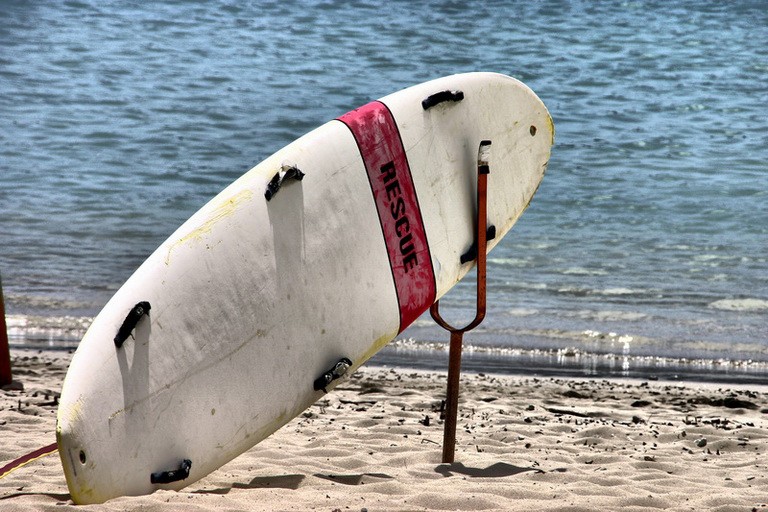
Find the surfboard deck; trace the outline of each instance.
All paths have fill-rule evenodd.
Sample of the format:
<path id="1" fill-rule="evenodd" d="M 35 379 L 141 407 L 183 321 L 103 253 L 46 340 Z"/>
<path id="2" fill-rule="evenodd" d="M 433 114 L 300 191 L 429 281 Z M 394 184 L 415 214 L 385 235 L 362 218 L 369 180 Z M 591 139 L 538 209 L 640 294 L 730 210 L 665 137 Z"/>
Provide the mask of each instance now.
<path id="1" fill-rule="evenodd" d="M 118 496 L 147 494 L 159 489 L 179 489 L 203 477 L 258 443 L 310 406 L 337 383 L 334 373 L 354 370 L 395 337 L 466 274 L 474 262 L 460 263 L 461 256 L 473 243 L 477 150 L 481 140 L 492 140 L 488 200 L 488 222 L 497 228 L 488 250 L 495 246 L 529 204 L 545 172 L 555 131 L 545 106 L 528 87 L 510 77 L 492 73 L 468 73 L 426 82 L 382 98 L 314 129 L 254 167 L 195 213 L 144 262 L 100 312 L 79 345 L 65 379 L 57 419 L 57 440 L 70 494 L 76 503 L 99 503 Z"/>

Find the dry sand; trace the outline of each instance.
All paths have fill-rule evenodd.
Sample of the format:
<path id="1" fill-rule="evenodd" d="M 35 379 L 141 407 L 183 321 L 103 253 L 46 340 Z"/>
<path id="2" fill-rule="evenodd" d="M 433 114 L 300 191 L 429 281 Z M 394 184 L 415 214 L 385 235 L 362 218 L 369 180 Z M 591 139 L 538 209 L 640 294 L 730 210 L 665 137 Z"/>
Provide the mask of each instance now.
<path id="1" fill-rule="evenodd" d="M 446 380 L 445 373 L 366 367 L 274 435 L 204 479 L 179 492 L 160 491 L 150 496 L 115 499 L 103 505 L 80 507 L 72 505 L 57 455 L 47 456 L 0 479 L 0 510 L 173 510 L 186 511 L 285 510 L 355 511 L 466 510 L 584 511 L 601 510 L 694 510 L 735 511 L 768 510 L 768 388 L 737 389 L 711 385 L 682 385 L 662 382 L 579 380 L 467 374 L 463 377 L 456 464 L 440 465 L 442 430 L 439 411 Z M 56 401 L 70 357 L 67 353 L 13 351 L 14 377 L 24 385 L 24 391 L 0 390 L 0 465 L 54 441 Z"/>

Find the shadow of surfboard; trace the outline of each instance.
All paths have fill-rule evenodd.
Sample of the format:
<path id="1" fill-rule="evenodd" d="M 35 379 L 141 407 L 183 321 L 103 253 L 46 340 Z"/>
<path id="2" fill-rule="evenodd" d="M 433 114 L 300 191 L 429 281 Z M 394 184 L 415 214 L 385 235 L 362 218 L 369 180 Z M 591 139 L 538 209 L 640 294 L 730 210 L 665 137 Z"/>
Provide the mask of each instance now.
<path id="1" fill-rule="evenodd" d="M 439 464 L 434 471 L 446 477 L 452 476 L 455 474 L 460 474 L 475 478 L 499 478 L 511 476 L 526 472 L 535 472 L 544 473 L 541 469 L 515 466 L 507 463 L 499 462 L 485 468 L 481 468 L 465 467 L 462 463 L 444 464 Z"/>
<path id="2" fill-rule="evenodd" d="M 381 473 L 363 473 L 361 474 L 346 474 L 342 475 L 336 474 L 315 474 L 314 476 L 319 478 L 346 485 L 360 485 L 366 483 L 373 483 L 373 480 L 392 479 L 395 477 Z M 362 481 L 365 477 L 366 481 Z"/>
<path id="3" fill-rule="evenodd" d="M 286 489 L 297 490 L 305 479 L 305 475 L 293 474 L 283 475 L 257 477 L 253 478 L 250 482 L 245 483 L 237 482 L 233 483 L 231 487 L 227 487 L 212 489 L 204 489 L 193 491 L 196 494 L 218 494 L 222 495 L 227 494 L 233 489 L 252 489 L 275 488 L 282 488 Z"/>

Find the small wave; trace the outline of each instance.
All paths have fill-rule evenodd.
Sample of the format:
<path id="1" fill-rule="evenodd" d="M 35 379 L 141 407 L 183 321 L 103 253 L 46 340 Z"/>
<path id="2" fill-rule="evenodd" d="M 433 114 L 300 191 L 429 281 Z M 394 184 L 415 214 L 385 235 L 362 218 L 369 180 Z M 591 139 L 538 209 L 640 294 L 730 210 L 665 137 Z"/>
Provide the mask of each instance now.
<path id="1" fill-rule="evenodd" d="M 59 343 L 63 343 L 80 340 L 94 319 L 86 316 L 61 316 L 57 317 L 26 315 L 7 315 L 6 320 L 8 337 L 12 340 L 29 341 L 45 340 Z"/>
<path id="2" fill-rule="evenodd" d="M 519 258 L 489 258 L 487 261 L 488 263 L 501 266 L 522 267 L 526 267 L 531 265 L 531 261 L 529 259 Z"/>
<path id="3" fill-rule="evenodd" d="M 716 301 L 709 304 L 709 307 L 720 310 L 731 311 L 753 312 L 764 311 L 768 310 L 768 300 L 764 300 L 751 298 L 744 298 L 742 299 L 725 299 Z"/>
<path id="4" fill-rule="evenodd" d="M 698 262 L 708 262 L 718 260 L 729 260 L 740 259 L 742 256 L 735 256 L 712 254 L 700 254 L 698 255 L 694 255 L 692 259 Z"/>
<path id="5" fill-rule="evenodd" d="M 61 310 L 93 309 L 95 305 L 88 302 L 65 298 L 31 294 L 6 293 L 5 298 L 6 306 L 11 305 L 18 309 L 25 309 L 29 308 L 43 311 L 60 309 Z M 25 315 L 14 315 L 22 318 Z"/>
<path id="6" fill-rule="evenodd" d="M 573 267 L 562 270 L 561 273 L 566 275 L 587 276 L 601 276 L 608 275 L 607 271 L 599 269 L 588 269 L 580 267 Z"/>
<path id="7" fill-rule="evenodd" d="M 520 249 L 529 250 L 542 251 L 554 248 L 557 244 L 545 242 L 529 242 L 527 243 L 517 243 L 515 246 Z"/>
<path id="8" fill-rule="evenodd" d="M 539 312 L 538 310 L 529 308 L 514 308 L 507 311 L 507 315 L 515 317 L 523 317 L 532 316 L 538 314 Z"/>
<path id="9" fill-rule="evenodd" d="M 648 292 L 643 290 L 639 290 L 621 287 L 608 288 L 604 289 L 595 289 L 570 286 L 557 288 L 557 292 L 565 295 L 582 296 L 588 296 L 592 295 L 617 297 L 618 296 L 643 296 L 648 294 Z"/>
<path id="10" fill-rule="evenodd" d="M 570 313 L 564 313 L 563 316 L 569 316 L 589 320 L 596 320 L 602 322 L 618 322 L 620 321 L 631 322 L 643 320 L 648 318 L 647 314 L 638 312 L 628 311 L 602 310 L 595 311 L 593 310 L 583 310 Z"/>
<path id="11" fill-rule="evenodd" d="M 641 294 L 642 292 L 637 290 L 633 290 L 628 288 L 617 287 L 619 288 L 610 288 L 595 292 L 604 295 L 632 295 Z"/>

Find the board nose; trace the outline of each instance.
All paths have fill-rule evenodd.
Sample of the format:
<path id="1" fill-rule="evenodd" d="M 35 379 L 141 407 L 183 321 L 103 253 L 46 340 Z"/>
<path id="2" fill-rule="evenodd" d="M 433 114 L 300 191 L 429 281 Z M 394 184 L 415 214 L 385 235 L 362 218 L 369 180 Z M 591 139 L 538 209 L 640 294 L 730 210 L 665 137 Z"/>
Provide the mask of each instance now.
<path id="1" fill-rule="evenodd" d="M 78 477 L 85 471 L 85 466 L 88 462 L 88 455 L 74 433 L 76 428 L 70 418 L 62 417 L 60 408 L 56 431 L 59 454 L 62 464 L 64 474 L 71 497 L 76 504 L 86 503 L 83 498 L 82 486 Z"/>
<path id="2" fill-rule="evenodd" d="M 84 437 L 88 431 L 87 427 L 80 412 L 79 401 L 70 402 L 66 399 L 61 403 L 58 411 L 56 433 L 59 454 L 70 495 L 75 504 L 89 504 L 105 502 L 109 497 L 98 496 L 95 490 L 98 485 L 98 475 L 108 473 L 104 467 L 102 471 L 95 471 L 100 465 L 97 460 L 98 454 L 94 453 L 89 449 L 87 441 Z"/>

